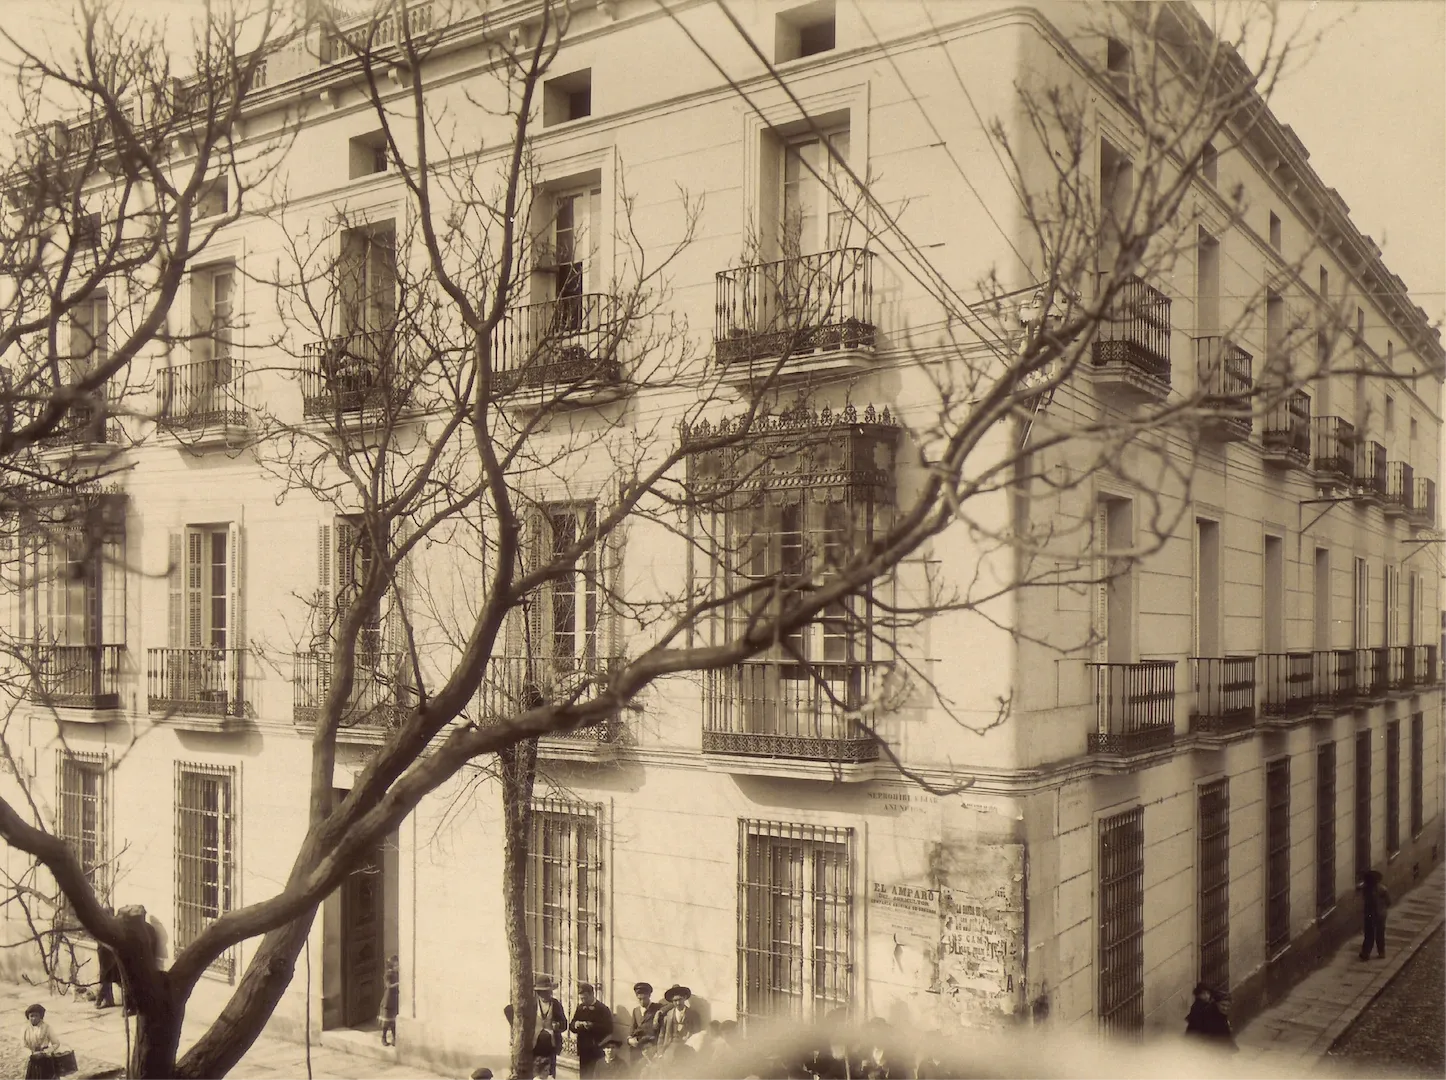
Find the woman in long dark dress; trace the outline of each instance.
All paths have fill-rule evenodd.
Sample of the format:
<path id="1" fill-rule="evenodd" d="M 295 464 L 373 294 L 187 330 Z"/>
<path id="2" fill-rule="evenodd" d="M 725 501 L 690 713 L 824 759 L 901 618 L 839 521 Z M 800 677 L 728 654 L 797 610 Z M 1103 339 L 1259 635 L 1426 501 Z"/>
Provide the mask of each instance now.
<path id="1" fill-rule="evenodd" d="M 38 1003 L 29 1006 L 25 1012 L 28 1023 L 23 1032 L 22 1040 L 30 1053 L 26 1074 L 27 1080 L 54 1080 L 61 1075 L 56 1054 L 60 1047 L 44 1017 L 46 1009 Z"/>

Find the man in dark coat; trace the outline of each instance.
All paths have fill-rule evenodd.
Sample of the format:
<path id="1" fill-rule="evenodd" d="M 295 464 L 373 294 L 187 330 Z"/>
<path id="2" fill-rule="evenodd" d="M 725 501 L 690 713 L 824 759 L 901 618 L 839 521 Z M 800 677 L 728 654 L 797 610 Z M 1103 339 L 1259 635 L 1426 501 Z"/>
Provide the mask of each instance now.
<path id="1" fill-rule="evenodd" d="M 592 1080 L 596 1075 L 597 1064 L 604 1058 L 602 1042 L 612 1035 L 613 1022 L 611 1012 L 606 1005 L 596 1000 L 594 987 L 589 983 L 582 983 L 578 985 L 579 1002 L 569 1026 L 577 1038 L 577 1051 L 580 1080 Z"/>
<path id="2" fill-rule="evenodd" d="M 96 1007 L 102 1009 L 116 1006 L 113 985 L 120 981 L 119 964 L 117 956 L 111 947 L 102 943 L 97 943 L 98 987 L 95 999 Z M 114 910 L 107 906 L 106 913 L 114 916 Z"/>
<path id="3" fill-rule="evenodd" d="M 658 1014 L 663 1007 L 661 1003 L 651 1001 L 653 985 L 641 980 L 632 987 L 639 1004 L 631 1010 L 631 1026 L 627 1042 L 632 1051 L 635 1061 L 643 1056 L 648 1049 L 655 1045 L 658 1037 Z"/>
<path id="4" fill-rule="evenodd" d="M 562 1004 L 552 997 L 553 983 L 550 977 L 544 974 L 535 978 L 534 988 L 537 1009 L 536 1030 L 533 1051 L 535 1075 L 556 1076 L 556 1061 L 561 1045 L 563 1032 L 567 1029 L 568 1020 Z M 503 1010 L 510 1027 L 513 1021 L 514 1009 L 509 1003 Z"/>
<path id="5" fill-rule="evenodd" d="M 596 1065 L 593 1075 L 599 1080 L 624 1080 L 632 1075 L 629 1065 L 620 1054 L 622 1040 L 615 1035 L 610 1034 L 602 1040 L 601 1047 L 604 1057 Z"/>
<path id="6" fill-rule="evenodd" d="M 690 1007 L 691 991 L 687 986 L 674 985 L 666 992 L 665 997 L 671 1008 L 663 1012 L 658 1025 L 658 1042 L 660 1051 L 665 1051 L 684 1043 L 702 1029 L 701 1018 L 698 1012 Z"/>
<path id="7" fill-rule="evenodd" d="M 1384 885 L 1382 875 L 1374 869 L 1364 872 L 1359 886 L 1363 897 L 1363 937 L 1360 954 L 1360 960 L 1368 960 L 1373 942 L 1379 959 L 1384 957 L 1386 911 L 1390 901 L 1389 894 Z"/>

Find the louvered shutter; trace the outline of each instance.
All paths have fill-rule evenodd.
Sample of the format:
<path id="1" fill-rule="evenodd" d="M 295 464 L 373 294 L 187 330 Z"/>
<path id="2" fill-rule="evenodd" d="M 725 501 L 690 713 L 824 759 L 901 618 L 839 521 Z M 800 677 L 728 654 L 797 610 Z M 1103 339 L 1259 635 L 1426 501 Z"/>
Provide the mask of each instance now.
<path id="1" fill-rule="evenodd" d="M 201 530 L 188 527 L 186 531 L 185 566 L 185 645 L 190 649 L 200 648 L 209 643 L 204 640 L 205 560 L 205 545 L 206 533 Z"/>
<path id="2" fill-rule="evenodd" d="M 184 558 L 184 531 L 173 530 L 168 533 L 168 559 L 167 582 L 168 586 L 167 641 L 169 648 L 179 648 L 185 646 Z"/>
<path id="3" fill-rule="evenodd" d="M 313 650 L 329 649 L 332 632 L 333 605 L 332 600 L 333 570 L 333 545 L 332 528 L 330 524 L 323 523 L 318 525 L 317 550 L 317 587 L 313 612 Z"/>
<path id="4" fill-rule="evenodd" d="M 1097 504 L 1093 538 L 1096 554 L 1094 559 L 1096 582 L 1093 591 L 1093 629 L 1095 637 L 1094 659 L 1099 662 L 1108 661 L 1109 603 L 1111 563 L 1108 555 L 1109 519 L 1108 503 L 1102 500 Z"/>
<path id="5" fill-rule="evenodd" d="M 547 613 L 550 608 L 548 587 L 544 585 L 532 591 L 525 600 L 525 623 L 523 629 L 523 653 L 527 658 L 530 666 L 547 652 L 546 626 L 548 622 Z M 552 538 L 547 517 L 541 507 L 532 507 L 527 514 L 521 540 L 524 573 L 531 573 L 543 566 L 551 554 Z"/>
<path id="6" fill-rule="evenodd" d="M 620 620 L 617 616 L 615 597 L 622 594 L 625 587 L 623 580 L 623 556 L 624 542 L 623 529 L 620 523 L 599 542 L 598 618 L 597 641 L 601 660 L 608 661 L 621 656 L 622 648 Z"/>
<path id="7" fill-rule="evenodd" d="M 230 652 L 229 690 L 233 694 L 239 694 L 244 676 L 244 661 L 246 646 L 243 601 L 244 564 L 243 559 L 243 530 L 240 522 L 232 522 L 228 524 L 227 567 L 228 580 L 226 642 Z"/>

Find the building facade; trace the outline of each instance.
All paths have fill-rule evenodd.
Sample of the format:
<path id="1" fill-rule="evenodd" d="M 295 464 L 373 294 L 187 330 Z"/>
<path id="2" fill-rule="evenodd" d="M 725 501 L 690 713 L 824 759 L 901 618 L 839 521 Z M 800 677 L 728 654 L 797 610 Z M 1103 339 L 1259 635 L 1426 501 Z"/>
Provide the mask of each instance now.
<path id="1" fill-rule="evenodd" d="M 1093 1025 L 1124 1034 L 1177 1026 L 1197 978 L 1233 988 L 1248 1009 L 1354 924 L 1357 873 L 1373 865 L 1403 885 L 1439 857 L 1442 777 L 1438 535 L 1442 345 L 1291 132 L 1266 114 L 1209 161 L 1190 194 L 1200 233 L 1168 279 L 1136 282 L 1129 312 L 1092 342 L 1089 368 L 1043 401 L 1034 427 L 1128 419 L 1204 387 L 1227 407 L 1273 370 L 1301 370 L 1321 350 L 1340 367 L 1262 413 L 1228 410 L 1200 429 L 1157 427 L 1092 471 L 1073 441 L 1038 451 L 1035 477 L 1086 471 L 1085 482 L 979 494 L 975 522 L 1078 523 L 1085 540 L 983 611 L 943 610 L 889 643 L 931 693 L 912 692 L 862 732 L 855 717 L 886 694 L 883 646 L 839 628 L 877 618 L 925 584 L 1023 572 L 962 522 L 847 613 L 735 669 L 663 681 L 614 724 L 541 741 L 528 892 L 534 966 L 556 977 L 569 1010 L 582 980 L 623 1008 L 635 981 L 687 984 L 710 1018 L 822 1017 L 837 1008 L 932 1026 Z M 940 305 L 883 230 L 851 229 L 830 145 L 927 251 L 937 278 L 967 296 L 1029 228 L 981 116 L 1025 132 L 1013 87 L 1027 73 L 1079 89 L 1091 104 L 1089 155 L 1103 185 L 1141 146 L 1110 81 L 1118 44 L 1074 6 L 745 3 L 739 17 L 788 82 L 783 90 L 710 4 L 679 4 L 676 21 L 649 4 L 618 0 L 580 11 L 547 80 L 535 139 L 535 225 L 551 251 L 505 326 L 497 367 L 561 317 L 584 357 L 601 331 L 633 244 L 655 256 L 680 242 L 687 193 L 700 201 L 692 241 L 675 256 L 667 302 L 698 340 L 690 364 L 746 385 L 749 366 L 789 347 L 759 321 L 758 300 L 801 265 L 844 297 L 814 311 L 813 344 L 788 361 L 809 375 L 809 408 L 781 412 L 764 449 L 799 460 L 736 504 L 720 499 L 693 546 L 646 522 L 540 597 L 507 646 L 592 672 L 626 655 L 644 632 L 595 596 L 602 562 L 619 590 L 646 595 L 671 577 L 711 573 L 708 551 L 760 536 L 758 572 L 777 572 L 794 537 L 869 536 L 924 479 L 908 450 L 930 408 L 930 367 L 959 362 L 976 346 L 950 346 Z M 167 423 L 123 419 L 125 479 L 93 502 L 111 558 L 37 543 L 7 594 L 9 626 L 45 660 L 8 736 L 47 822 L 79 847 L 115 903 L 145 903 L 172 958 L 211 918 L 278 890 L 305 830 L 312 733 L 331 668 L 312 599 L 342 602 L 367 555 L 346 515 L 294 491 L 282 500 L 249 441 L 263 412 L 293 425 L 362 407 L 376 391 L 371 337 L 396 318 L 396 272 L 413 214 L 356 79 L 296 48 L 268 60 L 255 131 L 305 94 L 285 215 L 254 214 L 225 229 L 192 274 L 177 324 L 207 326 L 188 356 L 155 359 Z M 430 797 L 326 903 L 274 1027 L 342 1032 L 375 1021 L 384 956 L 401 958 L 401 1055 L 454 1066 L 506 1050 L 500 789 L 480 762 Z M 286 240 L 342 219 L 335 337 L 312 334 L 263 280 Z M 539 483 L 544 545 L 586 533 L 613 476 L 609 461 L 577 454 Z M 625 408 L 606 392 L 574 414 L 577 430 L 681 416 L 689 389 L 634 377 Z M 487 66 L 486 36 L 528 25 L 525 6 L 473 30 L 437 63 L 436 93 L 460 106 Z M 387 731 L 370 723 L 341 731 L 334 788 L 345 793 Z M 252 952 L 243 942 L 201 982 L 189 1015 L 215 1015 Z M 396 651 L 391 614 L 379 609 L 362 632 L 374 659 Z M 442 552 L 419 559 L 414 585 L 441 593 L 453 566 Z M 1031 434 L 999 423 L 979 453 L 1001 459 Z M 683 31 L 710 42 L 736 87 L 703 62 Z M 782 221 L 796 222 L 796 252 L 768 246 Z M 98 339 L 105 311 L 76 331 Z"/>

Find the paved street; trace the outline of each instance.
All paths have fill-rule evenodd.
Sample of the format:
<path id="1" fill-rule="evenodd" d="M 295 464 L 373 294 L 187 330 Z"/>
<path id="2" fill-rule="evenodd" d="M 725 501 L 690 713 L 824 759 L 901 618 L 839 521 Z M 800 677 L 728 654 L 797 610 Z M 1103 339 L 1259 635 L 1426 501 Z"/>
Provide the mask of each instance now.
<path id="1" fill-rule="evenodd" d="M 1439 1077 L 1446 1073 L 1446 983 L 1442 982 L 1446 964 L 1442 931 L 1438 929 L 1331 1049 L 1330 1060 L 1367 1070 L 1378 1070 L 1396 1076 Z"/>

